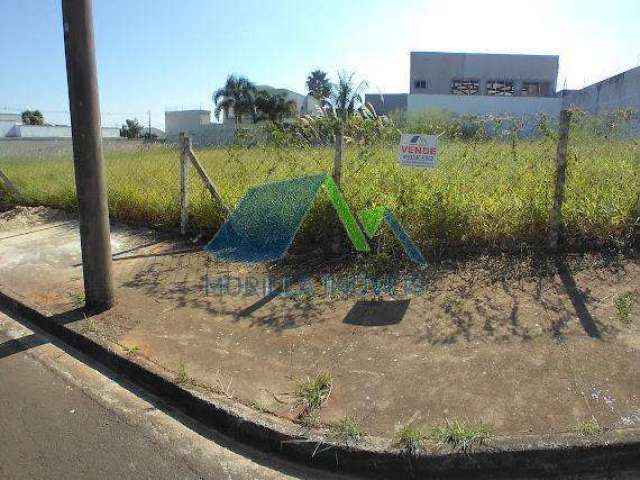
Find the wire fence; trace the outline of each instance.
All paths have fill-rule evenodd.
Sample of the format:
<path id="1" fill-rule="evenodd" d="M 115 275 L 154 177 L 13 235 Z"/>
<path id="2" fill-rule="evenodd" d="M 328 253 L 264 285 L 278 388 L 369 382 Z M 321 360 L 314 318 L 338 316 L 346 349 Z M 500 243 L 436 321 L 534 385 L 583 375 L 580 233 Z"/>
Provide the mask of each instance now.
<path id="1" fill-rule="evenodd" d="M 458 248 L 488 248 L 509 249 L 546 244 L 553 199 L 558 128 L 555 120 L 538 117 L 532 125 L 516 117 L 481 117 L 454 119 L 426 115 L 397 119 L 359 118 L 346 128 L 341 189 L 351 208 L 358 210 L 382 205 L 392 210 L 423 250 L 453 251 Z M 595 117 L 575 113 L 569 138 L 566 197 L 562 210 L 562 227 L 567 244 L 579 248 L 609 245 L 624 247 L 637 245 L 640 213 L 640 143 L 632 134 L 636 117 L 622 114 Z M 232 145 L 195 148 L 196 155 L 227 205 L 233 208 L 251 185 L 332 171 L 335 153 L 331 131 L 321 120 L 305 119 L 288 126 L 265 125 L 253 130 L 239 130 Z M 104 142 L 111 217 L 134 223 L 176 230 L 180 224 L 180 146 L 119 142 Z M 76 208 L 72 155 L 70 149 L 39 145 L 35 150 L 7 153 L 0 141 L 0 168 L 23 195 L 22 202 L 72 210 Z M 399 132 L 414 133 L 440 133 L 439 164 L 436 169 L 419 169 L 400 166 L 397 157 Z M 213 198 L 194 169 L 190 172 L 189 225 L 192 230 L 217 231 L 227 214 Z M 336 221 L 327 200 L 320 198 L 308 215 L 299 234 L 306 243 L 318 243 L 323 238 L 319 233 Z M 0 194 L 7 200 L 11 194 L 6 190 Z"/>

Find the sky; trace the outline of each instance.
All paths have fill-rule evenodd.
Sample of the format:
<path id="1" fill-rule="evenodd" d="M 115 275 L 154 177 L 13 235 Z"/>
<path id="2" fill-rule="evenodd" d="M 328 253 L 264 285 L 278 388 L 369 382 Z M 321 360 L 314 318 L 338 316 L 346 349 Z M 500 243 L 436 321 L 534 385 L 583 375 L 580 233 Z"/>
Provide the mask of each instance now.
<path id="1" fill-rule="evenodd" d="M 338 70 L 352 71 L 369 84 L 369 92 L 399 93 L 409 91 L 409 51 L 448 51 L 502 53 L 555 54 L 560 56 L 559 88 L 579 88 L 640 65 L 640 1 L 636 0 L 588 0 L 492 2 L 484 0 L 324 0 L 316 3 L 292 0 L 94 0 L 93 4 L 102 120 L 104 126 L 120 126 L 126 118 L 137 118 L 146 125 L 150 111 L 152 126 L 164 128 L 164 110 L 179 108 L 213 109 L 211 96 L 231 72 L 244 75 L 257 84 L 267 84 L 306 93 L 305 80 L 310 71 L 320 68 L 335 77 Z M 40 109 L 49 123 L 69 124 L 69 115 L 60 0 L 0 0 L 0 112 L 20 112 L 25 109 Z"/>

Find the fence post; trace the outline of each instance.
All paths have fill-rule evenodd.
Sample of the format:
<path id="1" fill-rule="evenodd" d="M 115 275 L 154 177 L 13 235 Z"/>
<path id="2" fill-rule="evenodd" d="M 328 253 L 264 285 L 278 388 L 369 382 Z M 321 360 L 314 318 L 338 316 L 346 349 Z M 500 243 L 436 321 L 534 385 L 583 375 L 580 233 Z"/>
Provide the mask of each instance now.
<path id="1" fill-rule="evenodd" d="M 181 235 L 185 235 L 187 230 L 189 208 L 189 193 L 188 189 L 189 169 L 189 152 L 191 149 L 191 138 L 185 133 L 181 133 L 180 136 L 181 149 L 180 164 L 180 185 L 181 189 L 180 204 L 181 208 L 180 225 L 180 229 Z"/>
<path id="2" fill-rule="evenodd" d="M 332 176 L 335 183 L 338 187 L 340 187 L 342 168 L 344 145 L 343 128 L 341 124 L 336 128 L 335 141 L 335 153 L 333 171 Z"/>
<path id="3" fill-rule="evenodd" d="M 567 160 L 567 148 L 571 115 L 571 110 L 564 109 L 560 111 L 559 124 L 559 135 L 556 158 L 555 188 L 554 197 L 554 204 L 550 219 L 549 242 L 549 248 L 552 250 L 557 250 L 562 220 L 562 206 L 564 201 L 566 180 Z"/>
<path id="4" fill-rule="evenodd" d="M 214 184 L 209 177 L 201 164 L 197 158 L 192 148 L 190 140 L 185 149 L 188 160 L 192 163 L 205 186 L 212 196 L 214 200 L 218 202 L 225 213 L 226 218 L 230 215 L 230 211 L 223 200 L 221 195 Z"/>
<path id="5" fill-rule="evenodd" d="M 24 198 L 19 190 L 4 173 L 1 169 L 0 171 L 0 185 L 4 184 L 6 188 L 15 198 L 17 200 Z"/>

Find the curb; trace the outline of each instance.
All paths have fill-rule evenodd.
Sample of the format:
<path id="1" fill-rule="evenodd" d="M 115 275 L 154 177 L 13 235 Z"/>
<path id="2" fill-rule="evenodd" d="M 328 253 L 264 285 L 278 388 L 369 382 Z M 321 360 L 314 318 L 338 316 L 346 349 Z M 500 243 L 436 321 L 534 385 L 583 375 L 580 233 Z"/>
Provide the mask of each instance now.
<path id="1" fill-rule="evenodd" d="M 640 429 L 627 429 L 608 432 L 595 442 L 568 434 L 498 438 L 477 450 L 466 453 L 432 453 L 422 452 L 412 455 L 386 449 L 388 442 L 373 438 L 365 445 L 349 446 L 330 442 L 318 435 L 303 435 L 298 431 L 277 422 L 255 418 L 245 409 L 212 400 L 187 389 L 59 323 L 37 309 L 7 294 L 0 290 L 0 307 L 32 323 L 45 332 L 82 353 L 200 423 L 247 445 L 312 467 L 373 478 L 475 478 L 479 476 L 491 478 L 511 478 L 539 476 L 546 478 L 559 478 L 567 475 L 603 473 L 608 475 L 640 467 Z"/>

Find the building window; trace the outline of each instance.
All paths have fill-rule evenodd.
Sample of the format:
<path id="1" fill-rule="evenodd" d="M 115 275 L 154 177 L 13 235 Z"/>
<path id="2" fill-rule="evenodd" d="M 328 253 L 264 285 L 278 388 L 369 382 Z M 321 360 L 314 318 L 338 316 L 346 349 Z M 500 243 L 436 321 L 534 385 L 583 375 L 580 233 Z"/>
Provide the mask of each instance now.
<path id="1" fill-rule="evenodd" d="M 451 93 L 455 95 L 479 95 L 479 80 L 461 79 L 459 80 L 453 80 L 451 86 Z"/>
<path id="2" fill-rule="evenodd" d="M 521 90 L 521 96 L 547 96 L 548 92 L 548 82 L 523 82 Z"/>
<path id="3" fill-rule="evenodd" d="M 514 96 L 514 90 L 513 81 L 497 81 L 493 80 L 487 82 L 487 95 L 494 96 Z"/>
<path id="4" fill-rule="evenodd" d="M 426 80 L 415 80 L 414 83 L 414 87 L 417 89 L 426 89 L 427 85 L 427 84 Z"/>

